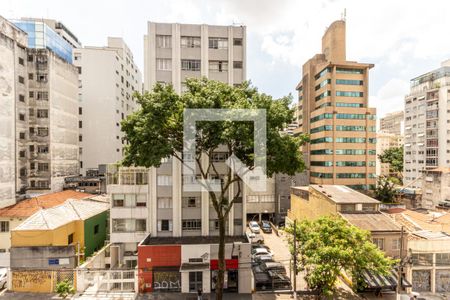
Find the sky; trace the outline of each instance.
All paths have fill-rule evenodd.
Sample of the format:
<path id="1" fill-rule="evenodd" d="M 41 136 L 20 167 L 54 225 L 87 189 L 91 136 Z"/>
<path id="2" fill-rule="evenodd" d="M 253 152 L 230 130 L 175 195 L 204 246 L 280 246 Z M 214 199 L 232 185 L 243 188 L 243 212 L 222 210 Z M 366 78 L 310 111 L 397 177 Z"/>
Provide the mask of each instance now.
<path id="1" fill-rule="evenodd" d="M 0 15 L 7 18 L 37 17 L 57 19 L 65 24 L 85 46 L 104 46 L 108 36 L 122 36 L 133 52 L 136 62 L 143 72 L 143 37 L 147 30 L 147 21 L 225 25 L 240 24 L 247 25 L 247 76 L 258 89 L 276 98 L 291 94 L 296 98 L 295 87 L 300 80 L 302 63 L 321 51 L 321 38 L 327 27 L 335 20 L 341 19 L 345 9 L 347 25 L 347 60 L 376 64 L 370 73 L 369 105 L 377 108 L 377 115 L 383 117 L 386 113 L 403 109 L 404 96 L 409 93 L 410 79 L 440 67 L 440 62 L 450 59 L 450 39 L 447 34 L 450 27 L 450 0 L 419 0 L 364 0 L 165 0 L 80 0 L 74 1 L 52 0 L 0 0 Z"/>

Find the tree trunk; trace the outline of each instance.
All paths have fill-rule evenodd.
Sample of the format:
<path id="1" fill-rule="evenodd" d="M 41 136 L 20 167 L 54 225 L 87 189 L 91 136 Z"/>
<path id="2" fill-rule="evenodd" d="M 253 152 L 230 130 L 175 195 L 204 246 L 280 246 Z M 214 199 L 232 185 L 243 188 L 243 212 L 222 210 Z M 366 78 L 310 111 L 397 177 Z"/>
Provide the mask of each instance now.
<path id="1" fill-rule="evenodd" d="M 216 288 L 215 293 L 216 291 L 216 300 L 222 300 L 223 294 L 224 277 L 225 269 L 225 218 L 224 216 L 220 216 L 218 217 L 219 227 L 219 238 L 218 261 L 218 274 Z"/>

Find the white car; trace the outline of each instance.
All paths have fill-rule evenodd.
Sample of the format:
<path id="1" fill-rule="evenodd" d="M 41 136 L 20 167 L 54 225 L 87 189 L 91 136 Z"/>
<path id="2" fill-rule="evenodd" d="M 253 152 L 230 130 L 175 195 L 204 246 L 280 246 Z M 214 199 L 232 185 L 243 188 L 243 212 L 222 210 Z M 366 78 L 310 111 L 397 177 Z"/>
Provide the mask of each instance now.
<path id="1" fill-rule="evenodd" d="M 253 221 L 249 222 L 249 227 L 251 231 L 252 232 L 256 234 L 259 234 L 260 232 L 260 227 L 256 221 Z"/>
<path id="2" fill-rule="evenodd" d="M 257 248 L 252 250 L 252 258 L 255 259 L 257 257 L 264 256 L 268 256 L 273 257 L 273 256 L 267 249 L 261 248 Z"/>
<path id="3" fill-rule="evenodd" d="M 7 268 L 0 268 L 0 289 L 4 289 L 6 287 L 7 283 Z"/>

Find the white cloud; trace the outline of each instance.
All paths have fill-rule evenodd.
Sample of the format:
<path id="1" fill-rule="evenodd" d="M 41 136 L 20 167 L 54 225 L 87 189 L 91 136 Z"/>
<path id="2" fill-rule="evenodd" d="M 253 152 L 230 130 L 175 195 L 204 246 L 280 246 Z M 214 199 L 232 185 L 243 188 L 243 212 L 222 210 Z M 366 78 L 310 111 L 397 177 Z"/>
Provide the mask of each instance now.
<path id="1" fill-rule="evenodd" d="M 378 118 L 384 117 L 388 112 L 403 110 L 404 108 L 404 99 L 405 95 L 409 93 L 409 82 L 398 78 L 394 78 L 389 80 L 386 84 L 381 87 L 375 95 L 369 97 L 369 102 L 370 106 L 377 108 L 377 114 Z"/>

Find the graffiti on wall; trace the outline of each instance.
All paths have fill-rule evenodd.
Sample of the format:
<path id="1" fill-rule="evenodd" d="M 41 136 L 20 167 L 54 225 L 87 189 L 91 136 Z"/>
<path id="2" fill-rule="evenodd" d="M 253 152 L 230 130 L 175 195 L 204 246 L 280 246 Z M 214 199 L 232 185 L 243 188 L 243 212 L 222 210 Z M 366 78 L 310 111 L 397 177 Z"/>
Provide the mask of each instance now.
<path id="1" fill-rule="evenodd" d="M 154 291 L 166 291 L 177 292 L 181 291 L 181 276 L 180 272 L 176 271 L 155 271 L 153 277 L 153 287 Z"/>
<path id="2" fill-rule="evenodd" d="M 12 291 L 37 291 L 45 289 L 46 286 L 50 284 L 52 275 L 51 276 L 51 271 L 12 271 Z M 47 290 L 50 291 L 50 286 Z"/>
<path id="3" fill-rule="evenodd" d="M 450 270 L 436 270 L 436 292 L 450 292 Z"/>

